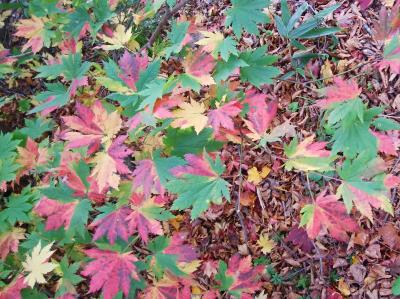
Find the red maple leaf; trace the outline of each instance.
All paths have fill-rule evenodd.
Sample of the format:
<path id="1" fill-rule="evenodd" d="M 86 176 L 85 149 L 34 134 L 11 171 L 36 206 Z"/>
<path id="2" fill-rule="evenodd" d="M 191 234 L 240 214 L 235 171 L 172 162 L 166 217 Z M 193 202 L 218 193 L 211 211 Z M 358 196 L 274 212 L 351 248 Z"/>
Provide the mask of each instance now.
<path id="1" fill-rule="evenodd" d="M 46 164 L 48 160 L 48 153 L 46 148 L 39 148 L 38 144 L 33 140 L 28 136 L 25 147 L 19 147 L 17 148 L 19 156 L 17 162 L 23 167 L 19 171 L 17 177 L 17 183 L 20 177 L 26 174 L 31 170 L 39 166 Z"/>
<path id="2" fill-rule="evenodd" d="M 313 248 L 313 244 L 310 239 L 309 239 L 306 231 L 302 228 L 295 227 L 290 230 L 290 231 L 288 235 L 286 236 L 285 241 L 291 242 L 295 245 L 300 246 L 298 247 L 304 251 L 304 252 L 311 253 Z"/>
<path id="3" fill-rule="evenodd" d="M 13 281 L 0 291 L 0 299 L 22 299 L 21 292 L 21 290 L 27 287 L 27 285 L 24 281 L 24 276 L 20 275 L 15 279 Z"/>
<path id="4" fill-rule="evenodd" d="M 235 100 L 228 103 L 216 109 L 208 111 L 209 123 L 213 128 L 215 132 L 218 132 L 221 126 L 222 127 L 230 130 L 234 130 L 234 124 L 232 118 L 236 116 L 241 112 L 242 106 L 239 102 Z"/>
<path id="5" fill-rule="evenodd" d="M 277 113 L 278 106 L 276 101 L 271 101 L 267 103 L 266 99 L 266 95 L 257 92 L 257 91 L 253 89 L 246 92 L 246 98 L 244 103 L 248 104 L 249 108 L 248 117 L 249 121 L 245 120 L 246 125 L 253 134 L 249 134 L 252 138 L 257 139 L 266 132 Z"/>
<path id="6" fill-rule="evenodd" d="M 161 194 L 164 193 L 164 189 L 162 186 L 154 164 L 151 159 L 145 159 L 138 162 L 136 168 L 133 172 L 133 187 L 142 189 L 143 193 L 146 197 L 150 196 L 152 192 L 156 192 Z"/>
<path id="7" fill-rule="evenodd" d="M 81 274 L 85 276 L 91 276 L 89 293 L 93 293 L 101 289 L 104 299 L 112 299 L 121 290 L 126 297 L 128 296 L 132 279 L 139 280 L 139 279 L 136 267 L 134 263 L 139 260 L 131 253 L 119 253 L 106 250 L 91 249 L 84 251 L 88 256 L 94 260 L 88 263 Z"/>
<path id="8" fill-rule="evenodd" d="M 0 258 L 1 260 L 5 260 L 5 259 L 10 252 L 14 252 L 14 253 L 18 251 L 19 241 L 19 240 L 24 239 L 25 239 L 24 230 L 20 228 L 14 228 L 10 231 L 5 232 L 0 235 Z"/>
<path id="9" fill-rule="evenodd" d="M 91 154 L 98 150 L 99 147 L 102 142 L 107 143 L 118 133 L 122 125 L 122 121 L 117 111 L 108 114 L 99 100 L 90 108 L 89 108 L 79 103 L 76 104 L 77 116 L 67 116 L 63 117 L 64 122 L 69 128 L 69 130 L 62 132 L 61 136 L 63 139 L 68 141 L 67 148 L 74 148 L 88 146 L 88 154 Z"/>
<path id="10" fill-rule="evenodd" d="M 122 207 L 93 222 L 89 226 L 89 228 L 95 228 L 95 232 L 93 236 L 93 241 L 97 240 L 103 236 L 106 235 L 111 244 L 114 244 L 118 236 L 119 237 L 127 242 L 129 237 L 132 235 L 132 231 L 127 220 L 127 219 L 130 214 L 131 210 L 127 207 Z"/>
<path id="11" fill-rule="evenodd" d="M 98 187 L 97 182 L 93 178 L 89 177 L 87 179 L 89 186 L 88 190 L 86 190 L 86 187 L 82 180 L 77 174 L 73 168 L 73 163 L 78 163 L 81 159 L 81 155 L 77 152 L 73 152 L 66 150 L 61 155 L 61 160 L 60 165 L 57 169 L 57 175 L 61 177 L 63 182 L 69 187 L 75 191 L 73 195 L 77 197 L 87 197 L 92 201 L 98 203 L 102 203 L 105 198 L 105 192 L 107 192 L 107 189 L 105 189 L 100 192 L 97 191 Z"/>
<path id="12" fill-rule="evenodd" d="M 228 268 L 225 274 L 233 278 L 233 282 L 229 288 L 230 291 L 234 291 L 242 293 L 254 294 L 258 290 L 261 288 L 262 284 L 259 280 L 259 278 L 265 270 L 265 266 L 257 266 L 253 267 L 251 261 L 251 256 L 240 258 L 240 254 L 234 254 L 230 259 L 228 263 Z"/>
<path id="13" fill-rule="evenodd" d="M 373 0 L 359 0 L 359 3 L 362 10 L 364 10 L 368 8 L 373 2 Z"/>
<path id="14" fill-rule="evenodd" d="M 186 154 L 184 157 L 188 164 L 187 165 L 172 167 L 174 168 L 170 169 L 171 174 L 177 177 L 187 174 L 202 176 L 208 176 L 213 177 L 218 176 L 211 168 L 209 162 L 203 157 L 205 156 L 199 156 L 192 154 Z"/>
<path id="15" fill-rule="evenodd" d="M 341 241 L 348 241 L 348 236 L 346 232 L 354 232 L 358 230 L 358 224 L 347 214 L 345 206 L 341 203 L 335 195 L 326 195 L 326 190 L 325 192 L 320 193 L 313 204 L 306 205 L 301 211 L 302 217 L 301 226 L 305 225 L 309 238 L 315 239 L 319 234 L 323 228 L 327 229 L 333 237 Z"/>
<path id="16" fill-rule="evenodd" d="M 132 210 L 130 214 L 126 219 L 129 223 L 129 226 L 132 231 L 136 231 L 137 230 L 140 236 L 145 243 L 149 242 L 148 241 L 148 235 L 151 233 L 157 235 L 163 235 L 163 230 L 160 222 L 152 218 L 155 209 L 156 209 L 162 206 L 155 203 L 151 197 L 146 199 L 142 196 L 138 194 L 134 193 L 131 198 L 131 208 Z"/>
<path id="17" fill-rule="evenodd" d="M 343 101 L 356 99 L 361 93 L 362 90 L 358 86 L 357 82 L 352 79 L 346 81 L 340 78 L 334 78 L 334 84 L 325 88 L 323 92 L 325 97 L 324 99 L 317 101 L 316 106 L 323 108 L 327 108 L 334 103 L 343 102 Z"/>
<path id="18" fill-rule="evenodd" d="M 192 261 L 196 259 L 198 255 L 195 248 L 188 244 L 185 244 L 187 240 L 187 234 L 185 233 L 174 233 L 174 234 L 171 238 L 170 243 L 167 248 L 165 248 L 163 252 L 166 254 L 172 254 L 177 255 L 177 261 L 179 262 L 183 262 L 187 263 Z"/>
<path id="19" fill-rule="evenodd" d="M 216 63 L 213 57 L 209 54 L 205 52 L 200 49 L 194 53 L 191 53 L 186 56 L 183 64 L 186 73 L 194 77 L 194 79 L 202 85 L 211 85 L 215 83 L 213 77 L 212 79 L 211 73 L 213 70 Z"/>
<path id="20" fill-rule="evenodd" d="M 391 136 L 385 134 L 380 132 L 376 132 L 372 131 L 372 134 L 377 138 L 378 144 L 378 150 L 383 153 L 390 155 L 397 156 L 397 147 L 395 141 Z"/>
<path id="21" fill-rule="evenodd" d="M 45 230 L 56 230 L 62 226 L 67 230 L 69 226 L 76 207 L 79 201 L 75 201 L 67 203 L 62 203 L 56 200 L 48 199 L 47 197 L 43 197 L 39 202 L 34 209 L 35 213 L 42 217 L 47 217 L 47 221 L 46 223 Z"/>
<path id="22" fill-rule="evenodd" d="M 132 56 L 126 49 L 123 55 L 118 62 L 119 65 L 123 73 L 118 76 L 126 83 L 126 85 L 130 88 L 136 92 L 136 88 L 135 84 L 138 80 L 140 71 L 146 69 L 148 64 L 148 59 L 147 55 L 142 57 L 138 54 Z"/>

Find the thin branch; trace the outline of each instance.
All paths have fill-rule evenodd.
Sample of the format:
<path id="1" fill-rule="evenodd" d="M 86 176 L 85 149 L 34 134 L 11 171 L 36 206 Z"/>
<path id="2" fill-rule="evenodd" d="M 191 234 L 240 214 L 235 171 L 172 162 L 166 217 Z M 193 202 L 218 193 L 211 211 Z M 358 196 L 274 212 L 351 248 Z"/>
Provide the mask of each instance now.
<path id="1" fill-rule="evenodd" d="M 167 5 L 166 11 L 163 17 L 159 23 L 157 27 L 146 44 L 142 47 L 140 51 L 144 50 L 146 48 L 150 48 L 153 44 L 165 25 L 167 24 L 168 20 L 172 17 L 191 0 L 183 0 L 178 3 L 171 9 Z"/>
<path id="2" fill-rule="evenodd" d="M 241 141 L 239 149 L 239 159 L 240 157 L 239 164 L 238 176 L 239 178 L 239 184 L 238 195 L 236 201 L 236 208 L 235 206 L 236 213 L 238 217 L 243 230 L 244 240 L 246 244 L 248 241 L 248 236 L 247 229 L 244 222 L 243 216 L 241 210 L 241 203 L 240 205 L 241 199 L 243 180 L 242 168 L 243 158 L 243 135 L 240 129 L 241 138 Z"/>

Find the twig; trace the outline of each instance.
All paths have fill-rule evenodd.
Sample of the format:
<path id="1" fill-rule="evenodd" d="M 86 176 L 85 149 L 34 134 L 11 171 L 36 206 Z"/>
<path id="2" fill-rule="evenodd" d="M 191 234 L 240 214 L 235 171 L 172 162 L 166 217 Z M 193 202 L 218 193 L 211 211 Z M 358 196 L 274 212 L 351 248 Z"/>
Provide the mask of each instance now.
<path id="1" fill-rule="evenodd" d="M 320 267 L 320 275 L 322 280 L 324 280 L 323 273 L 323 265 L 322 256 L 320 251 L 318 247 L 315 243 L 314 241 L 312 242 L 317 254 L 318 254 L 319 261 Z"/>
<path id="2" fill-rule="evenodd" d="M 308 174 L 306 171 L 306 176 L 308 191 L 309 189 L 310 197 L 312 198 L 313 202 L 315 202 L 314 195 L 311 189 L 309 178 Z"/>
<path id="3" fill-rule="evenodd" d="M 243 135 L 240 129 L 241 139 L 241 141 L 239 149 L 239 158 L 240 156 L 239 165 L 238 175 L 239 179 L 239 184 L 238 195 L 236 201 L 236 208 L 235 206 L 236 213 L 238 217 L 243 230 L 244 240 L 246 244 L 248 242 L 248 238 L 247 229 L 244 222 L 243 216 L 241 210 L 241 205 L 240 205 L 242 189 L 243 181 L 242 167 L 243 159 Z"/>
<path id="4" fill-rule="evenodd" d="M 174 15 L 184 6 L 191 0 L 183 0 L 178 3 L 171 9 L 167 6 L 166 12 L 148 41 L 140 50 L 140 52 L 146 48 L 150 48 L 153 44 L 158 36 L 161 32 L 163 28 L 171 17 Z"/>

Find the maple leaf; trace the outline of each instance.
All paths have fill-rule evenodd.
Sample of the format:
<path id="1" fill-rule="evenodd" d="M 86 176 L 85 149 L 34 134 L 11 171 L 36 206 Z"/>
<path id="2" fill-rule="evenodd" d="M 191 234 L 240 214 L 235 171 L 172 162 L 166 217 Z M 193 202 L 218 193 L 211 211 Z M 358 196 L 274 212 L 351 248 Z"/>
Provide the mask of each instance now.
<path id="1" fill-rule="evenodd" d="M 206 160 L 209 166 L 205 167 L 204 162 L 198 159 L 193 159 L 193 155 L 187 154 L 185 157 L 189 164 L 185 174 L 183 173 L 180 165 L 178 169 L 172 169 L 171 172 L 177 174 L 177 179 L 172 179 L 165 185 L 170 192 L 178 193 L 178 197 L 173 203 L 172 208 L 175 209 L 182 210 L 192 206 L 191 217 L 195 218 L 207 209 L 210 203 L 221 204 L 222 202 L 222 197 L 225 197 L 229 202 L 230 196 L 228 189 L 228 183 L 219 176 L 224 172 L 224 168 L 219 157 L 214 161 L 206 154 L 203 160 Z"/>
<path id="2" fill-rule="evenodd" d="M 138 162 L 136 168 L 133 172 L 133 187 L 141 189 L 146 197 L 150 196 L 152 192 L 156 192 L 160 194 L 164 194 L 164 189 L 161 184 L 154 162 L 150 159 L 145 159 Z"/>
<path id="3" fill-rule="evenodd" d="M 121 290 L 126 297 L 128 297 L 132 279 L 139 280 L 139 278 L 136 267 L 134 263 L 139 260 L 130 252 L 124 253 L 120 253 L 107 250 L 91 249 L 85 251 L 86 255 L 94 260 L 90 262 L 86 265 L 81 273 L 82 275 L 91 277 L 90 284 L 89 293 L 94 293 L 101 289 L 104 299 L 113 299 L 116 294 Z"/>
<path id="4" fill-rule="evenodd" d="M 208 123 L 211 125 L 215 132 L 219 132 L 220 127 L 222 127 L 230 130 L 234 130 L 234 123 L 232 118 L 237 116 L 241 112 L 242 106 L 239 102 L 235 100 L 228 103 L 219 107 L 208 112 Z"/>
<path id="5" fill-rule="evenodd" d="M 99 47 L 107 51 L 120 49 L 125 47 L 131 38 L 132 36 L 132 28 L 125 28 L 123 24 L 118 24 L 112 36 L 108 36 L 104 34 L 99 34 L 99 37 L 105 42 L 109 44 L 110 45 L 103 45 Z"/>
<path id="6" fill-rule="evenodd" d="M 161 280 L 155 281 L 148 285 L 139 298 L 146 299 L 163 299 L 176 298 L 180 299 L 191 298 L 191 289 L 192 283 L 188 280 L 182 279 L 182 278 L 166 274 Z"/>
<path id="7" fill-rule="evenodd" d="M 76 104 L 76 108 L 78 116 L 67 116 L 63 117 L 63 122 L 71 129 L 62 133 L 62 138 L 68 141 L 67 148 L 74 148 L 88 146 L 89 148 L 88 153 L 90 154 L 96 151 L 100 145 L 100 143 L 110 144 L 112 139 L 122 127 L 122 121 L 119 114 L 116 110 L 110 114 L 107 113 L 100 101 L 96 101 L 91 108 L 86 107 L 79 103 Z"/>
<path id="8" fill-rule="evenodd" d="M 372 134 L 377 138 L 378 144 L 378 150 L 383 153 L 390 155 L 397 156 L 397 146 L 395 142 L 392 137 L 383 133 L 377 132 L 372 131 Z"/>
<path id="9" fill-rule="evenodd" d="M 170 212 L 163 209 L 161 204 L 155 203 L 153 198 L 148 198 L 146 199 L 142 196 L 137 194 L 133 194 L 130 201 L 131 205 L 130 206 L 132 210 L 130 214 L 126 218 L 131 231 L 137 230 L 144 243 L 148 243 L 148 235 L 151 233 L 157 235 L 162 235 L 163 231 L 162 227 L 159 221 L 167 220 L 174 217 Z"/>
<path id="10" fill-rule="evenodd" d="M 296 227 L 292 228 L 287 236 L 286 235 L 285 241 L 291 242 L 295 245 L 299 246 L 304 252 L 311 253 L 313 248 L 314 248 L 313 244 L 310 239 L 309 239 L 306 231 L 302 228 L 300 228 L 296 226 Z"/>
<path id="11" fill-rule="evenodd" d="M 27 287 L 26 283 L 24 281 L 24 277 L 21 275 L 19 275 L 10 283 L 4 288 L 0 291 L 0 299 L 22 299 L 21 292 L 21 290 Z"/>
<path id="12" fill-rule="evenodd" d="M 196 249 L 191 246 L 192 245 L 186 244 L 187 240 L 187 235 L 188 234 L 180 232 L 182 233 L 174 233 L 171 238 L 169 245 L 165 248 L 163 252 L 166 254 L 173 254 L 177 256 L 177 261 L 179 262 L 183 262 L 188 263 L 194 261 L 198 256 Z"/>
<path id="13" fill-rule="evenodd" d="M 19 155 L 16 161 L 22 166 L 22 169 L 19 171 L 18 176 L 19 177 L 25 174 L 30 170 L 34 169 L 38 167 L 46 164 L 48 160 L 48 152 L 46 148 L 39 148 L 38 144 L 28 136 L 25 147 L 17 147 L 18 153 Z"/>
<path id="14" fill-rule="evenodd" d="M 285 145 L 285 153 L 289 159 L 285 163 L 285 169 L 290 170 L 294 168 L 304 171 L 326 171 L 334 169 L 329 165 L 335 158 L 334 156 L 330 156 L 330 152 L 324 149 L 327 143 L 327 142 L 313 142 L 314 136 L 311 136 L 306 138 L 299 144 L 296 138 L 292 140 L 292 141 L 289 145 Z"/>
<path id="15" fill-rule="evenodd" d="M 203 114 L 206 110 L 204 104 L 191 100 L 191 102 L 189 103 L 184 102 L 179 105 L 180 109 L 173 111 L 173 115 L 175 119 L 171 124 L 172 128 L 183 128 L 181 129 L 189 128 L 193 126 L 198 135 L 206 126 L 208 122 L 208 117 Z"/>
<path id="16" fill-rule="evenodd" d="M 233 38 L 229 36 L 225 38 L 223 34 L 217 31 L 216 32 L 198 31 L 205 37 L 196 42 L 196 44 L 204 46 L 204 50 L 212 54 L 215 59 L 219 58 L 218 57 L 218 53 L 220 53 L 223 60 L 228 61 L 230 54 L 237 56 L 238 52 L 236 48 L 236 43 Z"/>
<path id="17" fill-rule="evenodd" d="M 269 5 L 269 1 L 261 0 L 232 0 L 232 7 L 226 11 L 227 18 L 226 16 L 225 26 L 229 26 L 232 25 L 233 31 L 236 36 L 240 38 L 243 30 L 244 30 L 252 34 L 258 35 L 259 31 L 258 30 L 257 24 L 262 23 L 266 23 L 268 19 L 267 15 L 262 10 Z"/>
<path id="18" fill-rule="evenodd" d="M 30 19 L 25 19 L 21 20 L 16 24 L 17 30 L 15 33 L 16 36 L 21 37 L 27 38 L 28 42 L 21 48 L 23 52 L 30 48 L 31 48 L 33 53 L 37 53 L 42 49 L 44 41 L 45 28 L 45 24 L 49 20 L 46 18 L 41 18 L 34 16 Z"/>
<path id="19" fill-rule="evenodd" d="M 337 195 L 343 198 L 347 211 L 350 212 L 354 203 L 355 207 L 373 223 L 372 211 L 371 207 L 380 208 L 388 213 L 393 215 L 393 208 L 390 199 L 390 188 L 393 188 L 398 182 L 397 177 L 383 174 L 381 170 L 379 169 L 378 160 L 370 161 L 369 155 L 360 156 L 359 156 L 351 162 L 347 161 L 344 162 L 342 168 L 338 171 L 339 175 L 343 180 L 337 191 Z"/>
<path id="20" fill-rule="evenodd" d="M 319 100 L 315 105 L 325 109 L 331 107 L 335 103 L 351 100 L 358 98 L 362 90 L 358 86 L 357 82 L 353 79 L 346 81 L 340 78 L 334 78 L 334 84 L 325 88 L 324 92 L 325 99 Z"/>
<path id="21" fill-rule="evenodd" d="M 185 86 L 189 86 L 198 91 L 201 85 L 211 85 L 216 83 L 210 74 L 214 68 L 216 62 L 212 56 L 206 53 L 201 50 L 199 50 L 194 53 L 191 53 L 186 56 L 184 61 L 183 66 L 185 70 L 185 74 L 181 75 L 182 84 Z"/>
<path id="22" fill-rule="evenodd" d="M 66 203 L 62 203 L 56 200 L 48 199 L 47 197 L 43 197 L 36 206 L 33 211 L 42 217 L 47 217 L 47 220 L 45 228 L 47 230 L 56 230 L 63 226 L 67 230 L 70 225 L 72 217 L 78 204 L 78 201 L 75 201 Z"/>
<path id="23" fill-rule="evenodd" d="M 349 238 L 346 232 L 356 232 L 358 229 L 358 225 L 352 218 L 347 215 L 345 206 L 339 202 L 337 197 L 334 195 L 326 195 L 326 190 L 319 194 L 316 199 L 314 204 L 308 204 L 301 209 L 301 221 L 300 226 L 305 226 L 307 231 L 308 236 L 312 239 L 314 239 L 318 236 L 322 229 L 327 229 L 334 239 L 346 242 Z"/>
<path id="24" fill-rule="evenodd" d="M 271 170 L 268 166 L 264 166 L 261 171 L 261 172 L 258 171 L 256 167 L 253 167 L 248 170 L 248 177 L 247 181 L 256 185 L 257 185 L 262 182 L 263 179 L 267 177 Z"/>
<path id="25" fill-rule="evenodd" d="M 244 103 L 248 104 L 249 108 L 248 117 L 249 121 L 245 120 L 246 125 L 252 133 L 247 135 L 254 140 L 259 140 L 266 131 L 270 125 L 272 121 L 276 115 L 278 106 L 276 102 L 274 101 L 267 103 L 266 100 L 266 95 L 258 93 L 254 89 L 246 92 L 246 98 Z"/>
<path id="26" fill-rule="evenodd" d="M 135 91 L 137 90 L 136 83 L 139 79 L 139 73 L 147 68 L 148 64 L 148 59 L 147 55 L 141 57 L 138 53 L 134 56 L 130 54 L 126 49 L 123 55 L 119 60 L 118 63 L 123 73 L 119 74 L 119 78 L 123 80 L 129 88 Z"/>
<path id="27" fill-rule="evenodd" d="M 87 196 L 91 200 L 95 202 L 103 202 L 105 197 L 104 193 L 108 190 L 101 190 L 101 192 L 98 191 L 98 185 L 96 181 L 92 178 L 88 177 L 89 173 L 89 167 L 86 163 L 81 160 L 81 155 L 76 152 L 67 151 L 63 151 L 61 155 L 61 161 L 59 166 L 57 169 L 57 175 L 61 177 L 64 183 L 69 187 L 75 191 L 73 195 L 79 197 L 83 197 Z"/>
<path id="28" fill-rule="evenodd" d="M 358 0 L 359 3 L 362 10 L 364 10 L 368 8 L 373 2 L 373 0 Z"/>
<path id="29" fill-rule="evenodd" d="M 116 210 L 111 206 L 105 206 L 98 208 L 98 210 L 104 213 L 96 218 L 94 222 L 89 225 L 89 228 L 95 228 L 95 232 L 93 236 L 93 241 L 97 240 L 106 234 L 110 244 L 114 244 L 118 236 L 119 237 L 128 243 L 128 239 L 132 234 L 132 230 L 129 223 L 127 219 L 131 212 L 129 208 L 125 206 L 120 208 Z"/>
<path id="30" fill-rule="evenodd" d="M 126 147 L 123 143 L 127 136 L 120 136 L 115 139 L 106 152 L 100 152 L 96 153 L 95 157 L 91 160 L 95 165 L 90 176 L 96 180 L 98 187 L 99 192 L 108 186 L 118 190 L 120 180 L 120 176 L 116 173 L 125 174 L 130 173 L 129 169 L 123 162 L 123 158 L 128 156 L 133 152 Z"/>
<path id="31" fill-rule="evenodd" d="M 264 235 L 260 235 L 259 240 L 258 238 L 257 245 L 259 245 L 261 248 L 261 252 L 264 254 L 271 253 L 272 249 L 275 247 L 275 243 L 274 241 L 269 239 L 268 235 L 262 234 Z"/>
<path id="32" fill-rule="evenodd" d="M 27 254 L 25 261 L 21 263 L 25 271 L 30 273 L 25 277 L 24 282 L 28 284 L 32 289 L 36 283 L 47 283 L 43 275 L 48 273 L 52 271 L 56 266 L 56 264 L 47 262 L 47 261 L 55 251 L 49 251 L 53 244 L 53 242 L 49 244 L 42 248 L 40 242 L 32 249 L 31 255 Z"/>
<path id="33" fill-rule="evenodd" d="M 5 232 L 1 234 L 0 235 L 0 259 L 4 261 L 7 256 L 10 252 L 14 252 L 14 253 L 18 251 L 19 241 L 20 240 L 25 239 L 24 229 L 20 228 L 14 228 L 10 231 Z M 0 297 L 1 299 L 1 294 Z"/>
<path id="34" fill-rule="evenodd" d="M 251 261 L 251 256 L 240 258 L 240 254 L 234 254 L 230 259 L 228 263 L 228 268 L 225 262 L 220 262 L 218 274 L 214 278 L 221 283 L 219 288 L 223 291 L 227 291 L 234 296 L 243 298 L 247 294 L 253 294 L 261 288 L 262 283 L 258 281 L 260 277 L 264 271 L 265 266 L 257 266 L 253 267 Z"/>

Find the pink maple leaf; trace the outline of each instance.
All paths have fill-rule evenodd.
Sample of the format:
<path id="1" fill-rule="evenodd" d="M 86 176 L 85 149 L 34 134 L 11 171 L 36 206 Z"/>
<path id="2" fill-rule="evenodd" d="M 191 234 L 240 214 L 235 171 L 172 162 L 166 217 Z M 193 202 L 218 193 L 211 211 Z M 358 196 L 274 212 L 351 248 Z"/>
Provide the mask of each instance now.
<path id="1" fill-rule="evenodd" d="M 69 91 L 70 96 L 75 96 L 76 94 L 77 88 L 80 87 L 84 86 L 88 86 L 88 77 L 86 76 L 85 76 L 75 79 L 72 80 L 70 88 L 70 93 Z"/>
<path id="2" fill-rule="evenodd" d="M 229 289 L 231 291 L 236 291 L 236 292 L 252 294 L 261 288 L 262 284 L 259 280 L 260 277 L 264 271 L 264 266 L 257 266 L 253 267 L 251 261 L 251 256 L 240 258 L 240 254 L 234 254 L 230 259 L 228 263 L 228 268 L 225 274 L 233 278 L 233 282 Z"/>
<path id="3" fill-rule="evenodd" d="M 112 299 L 121 290 L 126 297 L 128 297 L 132 279 L 139 280 L 139 279 L 136 267 L 134 263 L 139 260 L 131 253 L 120 253 L 106 250 L 92 249 L 84 251 L 88 256 L 94 260 L 88 263 L 80 274 L 91 277 L 90 284 L 89 293 L 94 293 L 101 289 L 104 299 Z"/>
<path id="4" fill-rule="evenodd" d="M 139 78 L 140 71 L 146 69 L 148 64 L 148 59 L 147 55 L 141 56 L 137 53 L 135 56 L 130 54 L 126 49 L 123 55 L 118 62 L 119 65 L 123 73 L 118 76 L 126 83 L 126 85 L 130 88 L 136 92 L 136 85 L 135 85 Z"/>
<path id="5" fill-rule="evenodd" d="M 392 137 L 383 133 L 379 132 L 372 131 L 372 134 L 377 138 L 378 144 L 378 150 L 383 153 L 390 155 L 397 156 L 397 147 L 395 142 Z"/>
<path id="6" fill-rule="evenodd" d="M 347 241 L 349 238 L 346 232 L 356 232 L 358 229 L 358 225 L 347 213 L 344 204 L 338 201 L 338 198 L 334 195 L 326 195 L 326 190 L 318 195 L 313 205 L 308 205 L 303 208 L 302 211 L 305 223 L 304 224 L 302 218 L 302 225 L 306 225 L 306 229 L 309 237 L 315 239 L 324 228 L 328 230 L 331 235 L 336 239 L 342 241 Z"/>
<path id="7" fill-rule="evenodd" d="M 8 57 L 10 53 L 10 50 L 6 49 L 2 50 L 0 50 L 0 64 L 10 64 L 15 61 L 17 60 L 17 58 L 9 57 Z"/>
<path id="8" fill-rule="evenodd" d="M 177 277 L 170 274 L 166 273 L 162 279 L 158 281 L 154 281 L 145 288 L 142 293 L 140 293 L 138 298 L 143 299 L 187 299 L 191 298 L 191 286 L 193 285 L 193 281 L 182 277 Z"/>
<path id="9" fill-rule="evenodd" d="M 67 203 L 62 203 L 56 200 L 48 199 L 47 197 L 43 197 L 39 202 L 34 209 L 35 213 L 42 217 L 47 217 L 47 221 L 46 223 L 45 230 L 55 230 L 63 226 L 66 230 L 69 228 L 72 216 L 74 215 L 75 209 L 79 201 L 75 201 Z"/>
<path id="10" fill-rule="evenodd" d="M 360 95 L 362 90 L 358 86 L 357 82 L 353 79 L 346 81 L 340 78 L 334 78 L 334 84 L 325 88 L 324 92 L 325 98 L 317 102 L 316 105 L 317 106 L 325 109 L 332 105 L 332 104 L 349 100 L 354 100 Z"/>
<path id="11" fill-rule="evenodd" d="M 158 118 L 164 119 L 167 118 L 174 118 L 174 116 L 172 112 L 171 113 L 171 109 L 178 106 L 183 102 L 183 98 L 180 96 L 173 96 L 175 97 L 169 96 L 164 96 L 160 99 L 157 99 L 153 109 L 153 115 Z"/>
<path id="12" fill-rule="evenodd" d="M 192 154 L 186 154 L 184 157 L 188 164 L 186 165 L 173 167 L 170 171 L 171 174 L 177 177 L 187 174 L 202 176 L 207 176 L 214 177 L 218 175 L 211 169 L 209 162 L 203 157 L 205 156 L 199 156 Z"/>
<path id="13" fill-rule="evenodd" d="M 33 140 L 28 136 L 25 147 L 19 147 L 17 148 L 19 156 L 16 161 L 23 167 L 19 171 L 17 177 L 17 183 L 21 176 L 27 174 L 29 171 L 47 163 L 48 159 L 48 153 L 46 148 L 39 148 L 38 144 Z"/>
<path id="14" fill-rule="evenodd" d="M 295 227 L 291 229 L 289 233 L 285 239 L 285 241 L 288 241 L 296 245 L 305 252 L 310 253 L 311 253 L 313 248 L 313 244 L 309 238 L 308 237 L 307 233 L 303 228 Z"/>
<path id="15" fill-rule="evenodd" d="M 76 152 L 67 151 L 63 151 L 61 155 L 61 160 L 60 165 L 57 169 L 57 175 L 61 177 L 63 182 L 69 187 L 75 191 L 73 196 L 82 197 L 87 196 L 91 201 L 98 203 L 102 203 L 105 198 L 105 193 L 107 190 L 105 189 L 98 193 L 98 187 L 97 183 L 93 178 L 89 177 L 87 179 L 89 186 L 89 190 L 87 190 L 82 180 L 76 173 L 73 169 L 73 164 L 78 163 L 81 158 L 80 154 Z"/>
<path id="16" fill-rule="evenodd" d="M 373 2 L 373 0 L 359 0 L 359 3 L 362 10 L 364 10 L 368 8 Z"/>
<path id="17" fill-rule="evenodd" d="M 266 101 L 266 95 L 257 92 L 253 89 L 246 93 L 246 98 L 244 102 L 249 105 L 249 110 L 248 115 L 249 121 L 246 121 L 248 128 L 257 135 L 263 135 L 269 127 L 272 121 L 275 117 L 277 113 L 278 105 L 276 101 L 270 101 L 268 104 Z"/>
<path id="18" fill-rule="evenodd" d="M 125 241 L 128 241 L 128 239 L 132 234 L 132 230 L 127 219 L 131 212 L 131 210 L 127 207 L 122 207 L 93 222 L 89 226 L 89 228 L 95 228 L 95 232 L 93 236 L 93 241 L 97 240 L 103 236 L 106 235 L 111 244 L 114 244 L 118 236 Z"/>
<path id="19" fill-rule="evenodd" d="M 133 172 L 133 188 L 140 188 L 143 190 L 143 194 L 147 197 L 149 197 L 153 191 L 161 194 L 164 193 L 164 189 L 162 186 L 153 161 L 149 159 L 145 159 L 138 162 L 136 168 Z"/>
<path id="20" fill-rule="evenodd" d="M 20 275 L 10 283 L 4 288 L 0 291 L 0 299 L 22 299 L 21 292 L 21 290 L 29 286 L 24 282 L 24 276 Z"/>
<path id="21" fill-rule="evenodd" d="M 211 85 L 215 83 L 213 78 L 211 77 L 211 73 L 213 70 L 216 63 L 214 59 L 210 54 L 206 53 L 201 50 L 199 50 L 194 53 L 187 55 L 183 65 L 187 74 L 192 75 L 202 85 Z"/>
<path id="22" fill-rule="evenodd" d="M 230 130 L 234 130 L 234 124 L 232 118 L 236 116 L 241 112 L 242 106 L 239 102 L 235 100 L 228 103 L 216 109 L 212 110 L 210 110 L 208 114 L 209 120 L 209 124 L 213 127 L 214 131 L 218 132 L 221 126 L 222 127 L 223 127 Z"/>
<path id="23" fill-rule="evenodd" d="M 116 138 L 111 145 L 108 150 L 108 154 L 114 159 L 118 173 L 122 174 L 126 174 L 130 173 L 130 172 L 129 168 L 125 165 L 123 159 L 127 157 L 133 153 L 133 151 L 127 147 L 124 143 L 128 136 L 121 135 Z"/>
<path id="24" fill-rule="evenodd" d="M 185 244 L 187 240 L 187 233 L 174 233 L 167 248 L 165 248 L 163 252 L 166 254 L 170 254 L 177 255 L 177 261 L 180 262 L 184 262 L 188 263 L 196 259 L 198 255 L 195 248 L 189 244 Z"/>
<path id="25" fill-rule="evenodd" d="M 163 234 L 163 230 L 160 222 L 152 218 L 151 210 L 161 207 L 161 205 L 156 204 L 152 198 L 145 199 L 143 195 L 138 194 L 134 193 L 131 198 L 131 212 L 126 219 L 128 222 L 129 227 L 132 232 L 137 230 L 144 243 L 147 243 L 149 234 L 161 235 Z"/>
<path id="26" fill-rule="evenodd" d="M 24 230 L 20 228 L 13 228 L 12 230 L 1 234 L 0 237 L 0 258 L 1 260 L 5 260 L 5 259 L 10 252 L 14 252 L 14 253 L 18 251 L 19 242 L 21 239 L 25 239 Z"/>

